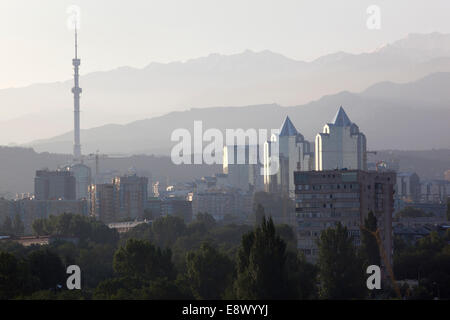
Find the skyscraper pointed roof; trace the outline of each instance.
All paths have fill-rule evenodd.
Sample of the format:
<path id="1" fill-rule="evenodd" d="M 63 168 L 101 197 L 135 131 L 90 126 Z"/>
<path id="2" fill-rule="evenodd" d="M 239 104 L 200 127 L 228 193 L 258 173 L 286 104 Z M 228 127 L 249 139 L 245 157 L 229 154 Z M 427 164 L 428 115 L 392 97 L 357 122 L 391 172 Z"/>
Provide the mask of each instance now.
<path id="1" fill-rule="evenodd" d="M 298 135 L 298 133 L 295 127 L 292 123 L 289 117 L 287 116 L 285 120 L 280 133 L 279 136 L 294 136 Z"/>
<path id="2" fill-rule="evenodd" d="M 352 123 L 346 113 L 342 106 L 340 106 L 340 107 L 333 120 L 332 119 L 332 124 L 334 124 L 336 126 L 344 127 L 351 126 Z"/>

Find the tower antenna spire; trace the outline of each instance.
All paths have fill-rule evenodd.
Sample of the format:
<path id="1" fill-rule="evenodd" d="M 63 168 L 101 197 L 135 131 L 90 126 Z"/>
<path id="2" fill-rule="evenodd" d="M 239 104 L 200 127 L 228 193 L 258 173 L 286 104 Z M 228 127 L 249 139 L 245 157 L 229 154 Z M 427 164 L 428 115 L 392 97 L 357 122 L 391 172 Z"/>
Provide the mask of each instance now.
<path id="1" fill-rule="evenodd" d="M 76 163 L 82 160 L 80 138 L 80 97 L 82 90 L 79 85 L 79 67 L 81 63 L 80 59 L 78 57 L 78 42 L 77 35 L 78 37 L 77 26 L 77 22 L 75 19 L 75 58 L 71 61 L 74 68 L 74 87 L 72 88 L 72 92 L 74 96 L 74 159 Z"/>
<path id="2" fill-rule="evenodd" d="M 75 59 L 77 59 L 77 51 L 78 47 L 77 36 L 77 21 L 76 19 L 74 24 L 75 36 Z"/>

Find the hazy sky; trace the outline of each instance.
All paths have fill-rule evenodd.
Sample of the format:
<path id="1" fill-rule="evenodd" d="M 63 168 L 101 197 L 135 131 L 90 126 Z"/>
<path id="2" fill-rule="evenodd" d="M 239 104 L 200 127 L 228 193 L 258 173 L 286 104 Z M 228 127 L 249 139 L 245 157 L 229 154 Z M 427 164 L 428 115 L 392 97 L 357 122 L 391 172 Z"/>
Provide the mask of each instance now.
<path id="1" fill-rule="evenodd" d="M 340 51 L 356 53 L 370 51 L 388 42 L 394 41 L 414 32 L 426 33 L 436 31 L 450 34 L 450 0 L 341 0 L 171 0 L 44 0 L 40 1 L 24 0 L 0 0 L 0 88 L 69 79 L 72 75 L 73 34 L 67 27 L 68 14 L 65 10 L 72 4 L 79 6 L 81 10 L 80 53 L 82 60 L 81 73 L 112 69 L 124 65 L 142 67 L 153 61 L 166 62 L 195 58 L 213 53 L 232 54 L 248 49 L 259 51 L 267 49 L 300 60 L 311 60 L 325 54 Z M 367 7 L 374 4 L 381 8 L 381 30 L 370 30 L 366 27 Z"/>

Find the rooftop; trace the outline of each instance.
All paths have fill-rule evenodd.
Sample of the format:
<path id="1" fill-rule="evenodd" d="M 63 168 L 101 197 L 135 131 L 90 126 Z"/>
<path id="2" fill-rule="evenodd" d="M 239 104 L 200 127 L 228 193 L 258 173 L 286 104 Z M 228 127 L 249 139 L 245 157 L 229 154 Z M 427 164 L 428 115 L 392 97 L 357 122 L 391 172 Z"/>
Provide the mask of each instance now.
<path id="1" fill-rule="evenodd" d="M 287 116 L 282 127 L 281 131 L 279 135 L 280 137 L 285 136 L 294 136 L 298 135 L 298 133 L 295 127 L 292 123 L 289 117 Z"/>
<path id="2" fill-rule="evenodd" d="M 336 126 L 343 127 L 347 127 L 352 125 L 352 123 L 346 113 L 342 106 L 340 106 L 340 107 L 333 120 L 332 119 L 332 124 L 334 124 Z"/>

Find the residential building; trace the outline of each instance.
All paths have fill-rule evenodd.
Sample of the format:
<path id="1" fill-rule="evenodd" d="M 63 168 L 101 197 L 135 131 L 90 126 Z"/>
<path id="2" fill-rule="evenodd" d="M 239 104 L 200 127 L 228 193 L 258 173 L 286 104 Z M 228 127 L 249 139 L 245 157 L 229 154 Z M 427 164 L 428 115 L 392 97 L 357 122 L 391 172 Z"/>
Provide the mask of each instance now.
<path id="1" fill-rule="evenodd" d="M 76 199 L 88 199 L 89 195 L 88 190 L 89 186 L 91 183 L 91 168 L 81 163 L 77 163 L 66 167 L 66 171 L 70 171 L 75 178 L 75 189 Z"/>
<path id="2" fill-rule="evenodd" d="M 383 172 L 355 170 L 326 170 L 324 171 L 295 172 L 296 200 L 296 207 L 298 243 L 298 247 L 305 255 L 308 261 L 315 262 L 318 257 L 318 249 L 317 242 L 322 231 L 328 228 L 336 226 L 338 222 L 347 227 L 353 238 L 354 244 L 358 246 L 361 244 L 361 235 L 360 228 L 371 211 L 375 214 L 386 254 L 392 259 L 392 216 L 394 209 L 394 198 L 395 172 Z"/>
<path id="3" fill-rule="evenodd" d="M 25 234 L 31 234 L 32 230 L 32 224 L 35 219 L 42 218 L 49 218 L 51 215 L 56 216 L 67 213 L 86 215 L 88 214 L 88 202 L 85 200 L 46 200 L 24 199 L 14 201 L 14 210 L 21 218 L 25 228 Z"/>
<path id="4" fill-rule="evenodd" d="M 68 171 L 56 170 L 58 171 L 41 170 L 37 170 L 35 178 L 35 184 L 34 191 L 36 200 L 56 200 L 60 199 L 67 200 L 76 200 L 76 180 L 72 173 Z"/>
<path id="5" fill-rule="evenodd" d="M 252 203 L 253 195 L 249 193 L 243 193 L 238 190 L 216 190 L 212 189 L 204 192 L 194 192 L 192 198 L 192 212 L 194 217 L 199 213 L 207 213 L 213 216 L 217 220 L 222 220 L 228 215 L 237 217 L 241 220 L 245 220 L 252 211 Z"/>
<path id="6" fill-rule="evenodd" d="M 145 177 L 138 177 L 136 174 L 128 175 L 113 178 L 112 183 L 92 185 L 89 188 L 91 204 L 90 208 L 91 214 L 106 223 L 116 222 L 127 219 L 135 220 L 134 219 L 143 217 L 148 197 L 148 179 Z"/>

